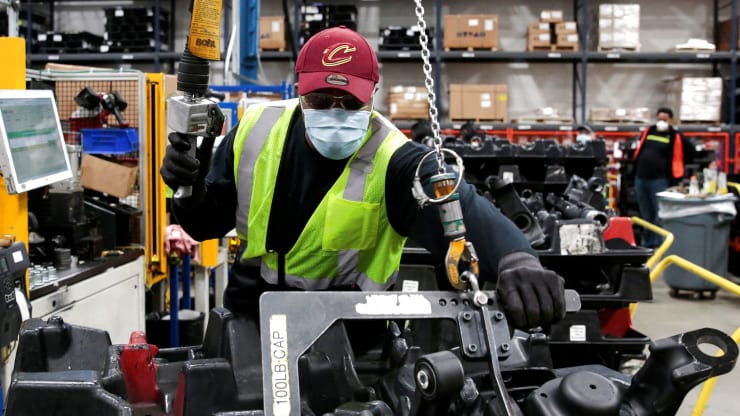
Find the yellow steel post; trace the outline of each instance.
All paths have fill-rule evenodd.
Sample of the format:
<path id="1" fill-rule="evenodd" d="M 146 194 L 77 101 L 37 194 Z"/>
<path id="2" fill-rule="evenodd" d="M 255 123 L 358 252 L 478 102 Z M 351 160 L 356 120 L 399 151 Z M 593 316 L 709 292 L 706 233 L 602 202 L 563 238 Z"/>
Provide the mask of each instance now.
<path id="1" fill-rule="evenodd" d="M 166 136 L 165 107 L 166 103 L 165 84 L 165 75 L 160 73 L 151 73 L 146 75 L 146 128 L 145 153 L 147 193 L 145 202 L 147 223 L 146 240 L 146 254 L 148 272 L 146 282 L 149 287 L 167 278 L 168 265 L 164 248 L 165 232 L 167 224 L 166 209 L 166 187 L 159 174 L 159 170 L 166 147 Z"/>
<path id="2" fill-rule="evenodd" d="M 20 241 L 28 245 L 28 197 L 27 192 L 11 196 L 7 193 L 4 181 L 0 178 L 0 215 L 0 236 L 5 235 L 16 241 Z M 24 38 L 16 37 L 0 37 L 0 51 L 2 51 L 4 61 L 0 68 L 0 89 L 25 89 L 26 55 L 26 44 Z M 30 295 L 28 280 L 26 280 L 26 296 Z"/>

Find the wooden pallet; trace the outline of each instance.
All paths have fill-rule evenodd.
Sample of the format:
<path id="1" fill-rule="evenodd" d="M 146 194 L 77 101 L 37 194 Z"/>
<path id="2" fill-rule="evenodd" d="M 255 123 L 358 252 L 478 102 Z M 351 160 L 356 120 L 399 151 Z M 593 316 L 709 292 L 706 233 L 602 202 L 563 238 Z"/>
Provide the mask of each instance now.
<path id="1" fill-rule="evenodd" d="M 465 51 L 469 52 L 482 51 L 489 51 L 493 52 L 498 51 L 498 48 L 485 48 L 463 47 L 458 47 L 454 48 L 448 47 L 444 47 L 445 52 L 456 51 Z"/>
<path id="2" fill-rule="evenodd" d="M 574 118 L 570 117 L 538 116 L 525 116 L 517 119 L 513 119 L 511 123 L 518 124 L 574 124 Z"/>
<path id="3" fill-rule="evenodd" d="M 691 125 L 703 125 L 712 126 L 721 125 L 720 121 L 698 120 L 682 120 L 681 119 L 680 124 Z"/>
<path id="4" fill-rule="evenodd" d="M 598 52 L 637 52 L 639 51 L 639 47 L 603 47 L 599 46 L 597 49 Z"/>
<path id="5" fill-rule="evenodd" d="M 650 123 L 650 120 L 642 120 L 626 118 L 611 118 L 607 119 L 590 119 L 589 122 L 593 123 L 604 124 L 627 125 L 642 124 L 642 125 Z"/>
<path id="6" fill-rule="evenodd" d="M 260 51 L 273 52 L 285 52 L 285 48 L 260 48 Z"/>
<path id="7" fill-rule="evenodd" d="M 551 48 L 552 51 L 571 51 L 576 52 L 580 49 L 578 44 L 562 45 L 553 44 Z"/>
<path id="8" fill-rule="evenodd" d="M 502 118 L 450 118 L 450 123 L 463 123 L 472 122 L 480 124 L 481 123 L 504 123 L 506 119 Z"/>
<path id="9" fill-rule="evenodd" d="M 547 51 L 551 51 L 552 49 L 552 45 L 527 45 L 527 50 L 528 52 Z"/>
<path id="10" fill-rule="evenodd" d="M 713 53 L 717 51 L 715 49 L 701 48 L 674 48 L 669 51 L 672 52 L 682 52 L 709 53 Z"/>

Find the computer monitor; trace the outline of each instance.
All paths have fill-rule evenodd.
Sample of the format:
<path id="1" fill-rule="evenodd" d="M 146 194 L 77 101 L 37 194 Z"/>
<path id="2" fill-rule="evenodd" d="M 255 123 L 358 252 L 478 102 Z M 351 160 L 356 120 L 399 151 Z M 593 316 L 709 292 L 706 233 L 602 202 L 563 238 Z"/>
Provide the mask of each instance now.
<path id="1" fill-rule="evenodd" d="M 49 90 L 0 90 L 0 168 L 9 194 L 17 194 L 52 184 L 72 177 L 71 170 L 53 92 Z"/>

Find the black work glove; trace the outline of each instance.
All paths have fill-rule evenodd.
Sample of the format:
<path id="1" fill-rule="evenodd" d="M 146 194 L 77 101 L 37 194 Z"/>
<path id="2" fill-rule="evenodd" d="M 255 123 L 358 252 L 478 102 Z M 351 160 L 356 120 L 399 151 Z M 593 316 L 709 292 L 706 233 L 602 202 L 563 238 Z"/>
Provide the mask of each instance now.
<path id="1" fill-rule="evenodd" d="M 190 141 L 190 136 L 175 132 L 168 136 L 171 145 L 167 147 L 160 171 L 163 180 L 175 193 L 180 186 L 192 186 L 192 197 L 176 200 L 179 206 L 189 206 L 198 205 L 202 200 L 205 193 L 205 177 L 208 172 L 214 142 L 215 138 L 209 137 L 204 138 L 196 153 L 191 150 L 191 146 L 195 146 L 195 140 Z"/>
<path id="2" fill-rule="evenodd" d="M 564 279 L 554 272 L 549 270 L 543 269 L 535 257 L 525 253 L 514 253 L 515 257 L 520 257 L 519 261 L 510 262 L 502 267 L 499 275 L 497 293 L 507 318 L 513 327 L 525 330 L 541 326 L 546 327 L 560 320 L 565 316 Z"/>

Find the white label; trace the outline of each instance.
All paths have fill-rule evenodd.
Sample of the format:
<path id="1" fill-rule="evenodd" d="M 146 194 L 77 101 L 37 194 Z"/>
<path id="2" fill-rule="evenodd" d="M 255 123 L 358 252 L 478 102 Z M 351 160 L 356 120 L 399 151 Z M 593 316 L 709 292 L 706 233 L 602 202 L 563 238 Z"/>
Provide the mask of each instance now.
<path id="1" fill-rule="evenodd" d="M 427 315 L 432 313 L 430 302 L 423 295 L 399 295 L 392 294 L 388 295 L 365 295 L 366 303 L 358 303 L 355 307 L 356 312 L 363 315 L 377 315 L 381 314 L 386 315 Z"/>
<path id="2" fill-rule="evenodd" d="M 530 125 L 519 125 L 518 128 L 520 130 L 531 130 L 532 126 Z"/>
<path id="3" fill-rule="evenodd" d="M 43 33 L 45 34 L 38 34 L 37 37 L 38 41 L 45 42 L 47 39 L 47 34 Z"/>
<path id="4" fill-rule="evenodd" d="M 708 127 L 707 130 L 709 132 L 719 132 L 723 129 L 720 127 Z"/>
<path id="5" fill-rule="evenodd" d="M 696 58 L 699 59 L 708 59 L 710 58 L 710 54 L 706 53 L 698 53 L 697 55 L 696 53 Z"/>
<path id="6" fill-rule="evenodd" d="M 60 57 L 59 55 L 48 55 L 47 58 L 47 60 L 52 61 L 57 61 L 61 58 Z"/>
<path id="7" fill-rule="evenodd" d="M 117 17 L 123 17 L 124 15 L 124 10 L 119 8 L 115 10 L 114 15 Z"/>
<path id="8" fill-rule="evenodd" d="M 271 382 L 273 402 L 273 415 L 290 416 L 291 412 L 288 361 L 287 328 L 287 322 L 286 315 L 271 315 L 269 321 L 270 336 L 271 378 Z"/>
<path id="9" fill-rule="evenodd" d="M 491 130 L 493 129 L 493 125 L 480 125 L 480 129 L 483 130 Z"/>
<path id="10" fill-rule="evenodd" d="M 415 96 L 416 95 L 412 92 L 406 92 L 408 93 L 404 93 L 404 99 L 409 100 L 413 100 Z"/>
<path id="11" fill-rule="evenodd" d="M 570 42 L 577 42 L 578 40 L 578 35 L 576 34 L 571 34 L 567 35 L 567 41 Z"/>
<path id="12" fill-rule="evenodd" d="M 606 131 L 614 132 L 619 130 L 618 127 L 614 126 L 605 126 L 604 129 Z"/>
<path id="13" fill-rule="evenodd" d="M 560 58 L 562 57 L 561 53 L 548 53 L 547 56 L 549 58 Z"/>
<path id="14" fill-rule="evenodd" d="M 491 101 L 481 101 L 481 108 L 491 108 Z"/>
<path id="15" fill-rule="evenodd" d="M 464 58 L 475 58 L 475 56 L 476 56 L 474 52 L 464 52 L 460 55 Z"/>
<path id="16" fill-rule="evenodd" d="M 397 57 L 400 58 L 408 58 L 412 55 L 408 52 L 399 52 L 398 54 L 397 52 Z"/>
<path id="17" fill-rule="evenodd" d="M 538 36 L 540 41 L 549 41 L 550 39 L 550 35 L 548 34 L 539 34 L 539 36 Z"/>
<path id="18" fill-rule="evenodd" d="M 503 181 L 507 184 L 509 183 L 513 183 L 514 179 L 514 175 L 513 172 L 509 171 L 504 171 L 502 177 Z"/>
<path id="19" fill-rule="evenodd" d="M 19 249 L 18 251 L 14 251 L 12 254 L 12 256 L 14 263 L 19 263 L 23 261 L 23 254 Z"/>
<path id="20" fill-rule="evenodd" d="M 559 126 L 559 130 L 562 131 L 571 131 L 573 130 L 572 126 Z"/>
<path id="21" fill-rule="evenodd" d="M 480 95 L 480 99 L 483 100 L 491 101 L 491 94 L 487 93 L 483 93 L 481 94 Z"/>
<path id="22" fill-rule="evenodd" d="M 562 11 L 557 10 L 553 10 L 551 13 L 553 19 L 562 19 Z"/>
<path id="23" fill-rule="evenodd" d="M 564 26 L 566 30 L 577 30 L 577 26 L 576 22 L 565 22 Z"/>
<path id="24" fill-rule="evenodd" d="M 494 21 L 491 19 L 486 19 L 484 22 L 484 30 L 487 31 L 493 31 L 494 29 Z"/>
<path id="25" fill-rule="evenodd" d="M 608 58 L 606 59 L 620 59 L 620 57 L 621 57 L 619 53 L 607 53 L 606 57 Z"/>
<path id="26" fill-rule="evenodd" d="M 402 292 L 418 292 L 419 288 L 419 281 L 413 280 L 404 280 L 402 284 Z"/>
<path id="27" fill-rule="evenodd" d="M 281 29 L 281 22 L 279 21 L 273 21 L 271 24 L 271 31 L 274 32 L 279 32 Z"/>
<path id="28" fill-rule="evenodd" d="M 397 111 L 397 104 L 395 103 L 391 103 L 390 106 L 390 110 L 391 114 L 395 114 Z"/>
<path id="29" fill-rule="evenodd" d="M 57 34 L 53 35 L 53 41 L 56 42 L 60 42 L 64 39 L 63 38 L 61 34 Z"/>
<path id="30" fill-rule="evenodd" d="M 130 54 L 123 54 L 121 57 L 121 59 L 126 60 L 130 60 L 134 59 L 134 55 Z"/>
<path id="31" fill-rule="evenodd" d="M 586 341 L 586 325 L 572 325 L 569 329 L 570 334 L 569 335 L 570 341 L 579 341 L 581 342 Z"/>
<path id="32" fill-rule="evenodd" d="M 547 20 L 551 19 L 551 15 L 552 16 L 550 11 L 542 11 L 541 14 L 541 19 L 543 20 Z"/>
<path id="33" fill-rule="evenodd" d="M 479 20 L 477 19 L 468 19 L 468 26 L 478 26 L 479 24 Z"/>
<path id="34" fill-rule="evenodd" d="M 615 112 L 617 116 L 625 116 L 627 112 L 626 109 L 620 108 L 618 110 L 617 108 Z"/>

